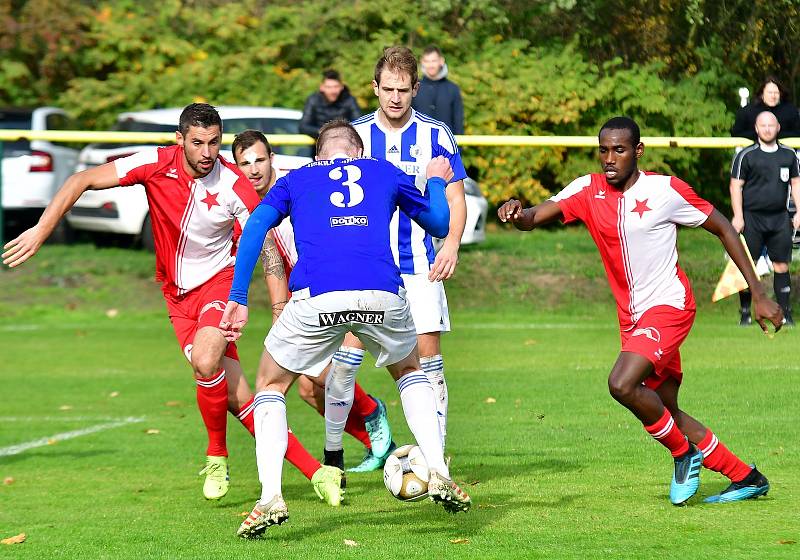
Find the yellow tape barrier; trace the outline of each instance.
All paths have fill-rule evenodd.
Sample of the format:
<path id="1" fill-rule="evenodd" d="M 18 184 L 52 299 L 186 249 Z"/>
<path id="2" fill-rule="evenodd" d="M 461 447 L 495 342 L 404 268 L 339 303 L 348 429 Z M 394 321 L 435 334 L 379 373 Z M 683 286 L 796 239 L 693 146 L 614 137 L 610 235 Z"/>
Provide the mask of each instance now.
<path id="1" fill-rule="evenodd" d="M 9 129 L 0 131 L 0 141 L 12 141 L 24 139 L 63 142 L 75 142 L 138 143 L 150 143 L 159 145 L 173 143 L 175 139 L 175 133 L 106 132 L 98 131 L 37 131 Z M 532 147 L 597 147 L 597 136 L 566 136 L 460 135 L 455 137 L 460 146 L 509 146 Z M 751 141 L 745 138 L 695 137 L 642 137 L 642 142 L 649 148 L 706 148 L 729 149 L 750 145 Z M 272 134 L 267 136 L 271 143 L 278 145 L 311 145 L 315 142 L 308 136 L 296 134 Z M 780 143 L 796 148 L 800 148 L 800 138 L 782 139 Z M 224 134 L 222 143 L 229 144 L 233 142 L 234 134 Z"/>

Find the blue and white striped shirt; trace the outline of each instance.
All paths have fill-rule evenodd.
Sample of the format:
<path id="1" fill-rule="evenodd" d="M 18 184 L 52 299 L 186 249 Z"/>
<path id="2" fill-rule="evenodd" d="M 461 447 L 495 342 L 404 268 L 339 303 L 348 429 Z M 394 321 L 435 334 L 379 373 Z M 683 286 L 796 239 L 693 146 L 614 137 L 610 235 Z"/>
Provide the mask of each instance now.
<path id="1" fill-rule="evenodd" d="M 389 161 L 408 175 L 414 176 L 417 188 L 424 193 L 426 182 L 426 167 L 432 158 L 442 155 L 450 160 L 454 175 L 451 183 L 467 177 L 454 136 L 447 125 L 411 108 L 411 117 L 402 129 L 394 131 L 386 129 L 379 121 L 377 111 L 363 116 L 352 123 L 358 132 L 364 144 L 364 155 Z M 403 274 L 427 274 L 435 256 L 431 237 L 399 209 L 394 215 L 390 224 L 390 240 L 395 261 Z"/>

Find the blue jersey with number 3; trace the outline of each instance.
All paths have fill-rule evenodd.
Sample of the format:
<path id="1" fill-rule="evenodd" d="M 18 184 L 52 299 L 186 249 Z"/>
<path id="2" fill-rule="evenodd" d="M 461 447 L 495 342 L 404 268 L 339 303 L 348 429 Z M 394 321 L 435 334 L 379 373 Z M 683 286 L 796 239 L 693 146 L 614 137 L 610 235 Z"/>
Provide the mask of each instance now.
<path id="1" fill-rule="evenodd" d="M 311 296 L 333 291 L 358 290 L 379 290 L 398 293 L 402 281 L 390 247 L 390 220 L 398 207 L 412 219 L 429 208 L 428 198 L 415 185 L 414 179 L 387 161 L 370 158 L 358 158 L 314 162 L 292 172 L 277 181 L 262 202 L 276 209 L 282 218 L 290 215 L 294 230 L 298 260 L 290 276 L 289 287 L 292 292 L 308 288 Z"/>

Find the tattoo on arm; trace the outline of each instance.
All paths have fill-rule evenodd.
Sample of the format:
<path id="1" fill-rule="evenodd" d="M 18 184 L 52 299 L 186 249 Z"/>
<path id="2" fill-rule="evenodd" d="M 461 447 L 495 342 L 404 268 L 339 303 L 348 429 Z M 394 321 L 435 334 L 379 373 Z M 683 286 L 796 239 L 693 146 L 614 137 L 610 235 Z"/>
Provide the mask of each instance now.
<path id="1" fill-rule="evenodd" d="M 263 269 L 265 276 L 270 275 L 280 279 L 285 279 L 286 275 L 282 258 L 275 242 L 271 232 L 270 232 L 265 239 L 264 245 L 261 252 Z"/>

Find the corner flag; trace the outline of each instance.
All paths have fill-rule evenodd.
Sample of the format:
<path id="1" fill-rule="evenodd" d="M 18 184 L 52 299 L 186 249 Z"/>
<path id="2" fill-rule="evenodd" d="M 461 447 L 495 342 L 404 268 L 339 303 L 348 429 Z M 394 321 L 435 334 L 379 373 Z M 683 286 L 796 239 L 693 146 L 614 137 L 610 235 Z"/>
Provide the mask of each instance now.
<path id="1" fill-rule="evenodd" d="M 747 282 L 734 262 L 729 259 L 718 283 L 712 296 L 712 302 L 716 302 L 724 298 L 748 288 Z M 740 239 L 753 269 L 757 276 L 761 277 L 753 261 L 743 237 L 740 235 Z"/>

